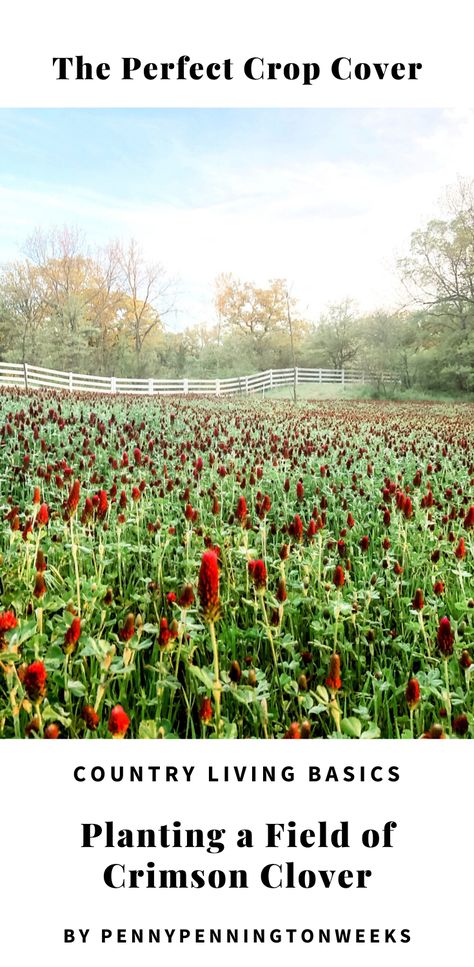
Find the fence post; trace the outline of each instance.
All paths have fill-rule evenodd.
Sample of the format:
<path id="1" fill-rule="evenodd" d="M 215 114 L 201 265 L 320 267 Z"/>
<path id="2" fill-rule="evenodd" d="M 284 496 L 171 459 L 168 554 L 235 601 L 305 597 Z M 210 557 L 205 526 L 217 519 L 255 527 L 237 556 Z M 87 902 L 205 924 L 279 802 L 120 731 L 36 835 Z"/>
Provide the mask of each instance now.
<path id="1" fill-rule="evenodd" d="M 248 391 L 248 376 L 245 376 L 245 392 L 248 396 L 249 389 Z"/>
<path id="2" fill-rule="evenodd" d="M 69 392 L 72 392 L 73 388 L 73 373 L 71 372 L 69 372 L 68 377 L 68 386 Z"/>
<path id="3" fill-rule="evenodd" d="M 117 390 L 116 383 L 116 378 L 117 377 L 113 376 L 111 378 L 111 392 L 112 394 L 116 394 Z"/>
<path id="4" fill-rule="evenodd" d="M 343 368 L 341 371 L 341 381 L 342 387 L 344 390 L 345 386 L 345 371 Z"/>
<path id="5" fill-rule="evenodd" d="M 320 367 L 319 372 L 319 382 L 321 385 L 322 381 L 322 371 Z"/>
<path id="6" fill-rule="evenodd" d="M 25 390 L 28 390 L 28 366 L 26 362 L 23 362 L 24 380 L 24 386 Z"/>
<path id="7" fill-rule="evenodd" d="M 148 393 L 149 395 L 153 395 L 153 380 L 151 377 L 148 381 Z"/>
<path id="8" fill-rule="evenodd" d="M 187 378 L 183 378 L 183 392 L 186 396 L 188 394 L 189 390 L 189 381 Z"/>
<path id="9" fill-rule="evenodd" d="M 273 371 L 271 368 L 270 373 L 270 389 L 274 388 L 273 387 Z"/>
<path id="10" fill-rule="evenodd" d="M 220 394 L 220 379 L 216 379 L 215 384 L 216 382 L 216 389 L 215 391 L 217 396 L 221 395 Z"/>

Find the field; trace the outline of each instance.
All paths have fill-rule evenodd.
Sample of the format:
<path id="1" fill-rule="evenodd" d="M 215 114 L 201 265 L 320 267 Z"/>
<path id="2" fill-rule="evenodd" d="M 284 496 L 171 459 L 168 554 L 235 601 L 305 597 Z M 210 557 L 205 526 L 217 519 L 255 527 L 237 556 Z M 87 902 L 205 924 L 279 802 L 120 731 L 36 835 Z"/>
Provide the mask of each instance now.
<path id="1" fill-rule="evenodd" d="M 332 738 L 474 738 L 474 705 L 470 683 L 474 637 L 473 536 L 474 408 L 467 405 L 325 401 L 300 403 L 96 397 L 0 392 L 1 493 L 0 586 L 0 730 L 2 737 Z"/>

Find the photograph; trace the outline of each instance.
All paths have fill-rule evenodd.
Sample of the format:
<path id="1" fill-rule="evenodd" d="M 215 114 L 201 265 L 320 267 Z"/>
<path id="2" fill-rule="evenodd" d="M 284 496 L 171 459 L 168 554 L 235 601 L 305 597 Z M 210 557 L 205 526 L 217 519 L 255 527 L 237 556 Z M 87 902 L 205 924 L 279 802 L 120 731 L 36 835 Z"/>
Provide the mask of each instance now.
<path id="1" fill-rule="evenodd" d="M 0 722 L 0 739 L 474 739 L 474 455 L 474 110 L 465 108 L 0 108 Z"/>

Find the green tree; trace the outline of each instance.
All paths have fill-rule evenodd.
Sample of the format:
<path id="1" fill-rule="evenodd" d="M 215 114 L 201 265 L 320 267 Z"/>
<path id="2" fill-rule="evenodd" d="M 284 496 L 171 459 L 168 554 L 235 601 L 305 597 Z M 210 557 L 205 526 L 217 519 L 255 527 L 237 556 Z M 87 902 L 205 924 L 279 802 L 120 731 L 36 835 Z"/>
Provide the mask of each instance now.
<path id="1" fill-rule="evenodd" d="M 229 274 L 219 276 L 216 282 L 216 296 L 215 303 L 219 324 L 219 332 L 224 331 L 231 334 L 245 336 L 261 364 L 269 345 L 276 338 L 280 338 L 283 333 L 288 334 L 288 316 L 287 283 L 282 279 L 271 280 L 266 288 L 261 288 L 250 282 L 243 282 Z M 293 323 L 296 332 L 301 324 L 296 318 Z M 293 308 L 295 303 L 291 300 Z"/>
<path id="2" fill-rule="evenodd" d="M 421 325 L 417 314 L 404 312 L 394 313 L 381 309 L 359 320 L 359 349 L 357 361 L 358 367 L 367 373 L 367 377 L 375 387 L 378 395 L 386 395 L 393 392 L 394 388 L 401 385 L 407 389 L 412 387 L 416 362 L 416 354 L 419 346 Z"/>
<path id="3" fill-rule="evenodd" d="M 37 340 L 44 322 L 46 309 L 39 277 L 38 270 L 28 262 L 14 262 L 4 268 L 0 276 L 0 281 L 3 354 L 17 361 L 26 362 L 35 360 L 37 353 Z"/>
<path id="4" fill-rule="evenodd" d="M 426 378 L 430 372 L 433 386 L 445 388 L 452 386 L 464 390 L 474 388 L 474 187 L 472 182 L 461 181 L 447 196 L 448 218 L 431 220 L 426 227 L 413 233 L 411 240 L 410 254 L 399 262 L 403 280 L 413 302 L 424 311 L 422 343 L 419 362 Z"/>
<path id="5" fill-rule="evenodd" d="M 354 302 L 347 298 L 341 302 L 330 305 L 326 313 L 322 316 L 317 325 L 312 343 L 313 350 L 320 359 L 320 365 L 331 364 L 333 368 L 339 370 L 345 368 L 356 360 L 361 340 L 361 330 L 355 312 Z"/>
<path id="6" fill-rule="evenodd" d="M 127 246 L 118 246 L 117 255 L 119 270 L 119 284 L 123 297 L 123 324 L 130 334 L 136 359 L 137 374 L 141 368 L 142 352 L 145 344 L 155 341 L 163 334 L 163 319 L 173 309 L 172 294 L 173 282 L 166 274 L 161 264 L 146 261 L 136 241 L 132 239 Z"/>

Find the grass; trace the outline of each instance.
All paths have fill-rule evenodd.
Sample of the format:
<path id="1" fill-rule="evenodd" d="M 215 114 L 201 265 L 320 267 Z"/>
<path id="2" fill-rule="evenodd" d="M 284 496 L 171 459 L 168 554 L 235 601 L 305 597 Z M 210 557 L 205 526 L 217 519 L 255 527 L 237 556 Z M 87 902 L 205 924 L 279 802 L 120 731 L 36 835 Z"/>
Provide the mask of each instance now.
<path id="1" fill-rule="evenodd" d="M 304 400 L 323 399 L 327 400 L 336 399 L 343 399 L 347 400 L 363 398 L 363 388 L 355 384 L 350 384 L 343 389 L 341 385 L 333 384 L 306 383 L 297 385 L 297 400 L 301 401 Z M 293 386 L 283 386 L 265 392 L 265 398 L 279 400 L 293 400 Z"/>

